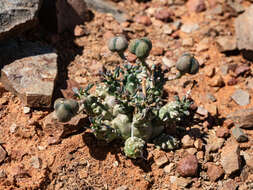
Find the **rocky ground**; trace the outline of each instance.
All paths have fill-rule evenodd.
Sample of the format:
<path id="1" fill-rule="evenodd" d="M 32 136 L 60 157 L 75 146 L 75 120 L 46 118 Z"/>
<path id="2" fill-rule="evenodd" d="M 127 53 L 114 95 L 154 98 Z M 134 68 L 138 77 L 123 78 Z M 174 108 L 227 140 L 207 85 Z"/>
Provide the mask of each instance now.
<path id="1" fill-rule="evenodd" d="M 31 59 L 44 63 L 34 72 L 30 72 L 23 82 L 17 80 L 18 76 L 27 75 L 24 63 L 29 62 L 30 58 L 26 59 L 25 48 L 21 48 L 24 42 L 18 42 L 15 60 L 8 62 L 8 67 L 4 67 L 7 54 L 3 53 L 0 57 L 2 70 L 0 92 L 0 189 L 104 189 L 130 190 L 161 189 L 248 190 L 253 189 L 253 130 L 253 101 L 252 52 L 245 50 L 253 50 L 252 30 L 253 10 L 252 1 L 228 0 L 190 0 L 186 2 L 182 0 L 154 0 L 146 2 L 139 2 L 132 0 L 123 0 L 116 3 L 117 7 L 126 13 L 124 20 L 121 14 L 99 12 L 92 10 L 93 15 L 89 22 L 76 26 L 73 33 L 68 31 L 60 34 L 50 32 L 41 24 L 23 34 L 22 39 L 26 41 L 52 46 L 57 52 L 45 51 L 47 55 Z M 113 142 L 109 144 L 97 141 L 89 129 L 89 122 L 84 114 L 66 124 L 58 123 L 50 120 L 50 114 L 53 110 L 48 108 L 48 100 L 63 96 L 72 97 L 71 86 L 85 86 L 91 82 L 97 82 L 99 78 L 98 74 L 103 65 L 113 68 L 116 64 L 120 64 L 120 59 L 108 50 L 106 45 L 109 38 L 122 33 L 129 39 L 146 36 L 150 38 L 153 44 L 153 49 L 147 61 L 159 64 L 169 71 L 168 76 L 175 73 L 175 63 L 182 53 L 187 52 L 193 53 L 199 61 L 201 66 L 199 73 L 193 76 L 187 75 L 178 80 L 167 82 L 165 88 L 168 95 L 167 99 L 171 100 L 175 94 L 182 96 L 195 84 L 190 93 L 195 102 L 196 115 L 181 134 L 181 146 L 178 150 L 167 152 L 158 150 L 151 144 L 147 144 L 148 154 L 146 159 L 133 160 L 126 158 L 122 152 L 122 142 Z M 130 62 L 135 60 L 134 55 L 128 53 L 127 57 Z M 58 66 L 58 75 L 57 80 L 54 68 L 56 61 Z M 51 83 L 56 83 L 53 96 Z M 37 73 L 43 73 L 46 77 L 42 77 Z M 43 85 L 49 87 L 41 90 Z M 35 89 L 34 83 L 39 84 Z M 173 130 L 169 133 L 178 133 Z M 10 77 L 15 75 L 14 79 Z"/>

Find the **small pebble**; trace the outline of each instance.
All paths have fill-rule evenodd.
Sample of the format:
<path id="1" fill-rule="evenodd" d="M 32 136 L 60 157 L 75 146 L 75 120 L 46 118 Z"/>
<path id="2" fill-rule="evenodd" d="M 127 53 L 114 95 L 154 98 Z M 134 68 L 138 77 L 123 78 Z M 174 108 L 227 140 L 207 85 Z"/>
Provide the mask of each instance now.
<path id="1" fill-rule="evenodd" d="M 248 105 L 250 102 L 250 96 L 248 92 L 240 89 L 237 89 L 233 94 L 231 97 L 238 105 L 243 106 Z"/>
<path id="2" fill-rule="evenodd" d="M 235 138 L 237 141 L 238 142 L 246 142 L 248 139 L 247 135 L 242 131 L 243 130 L 236 126 L 232 128 L 232 134 Z"/>
<path id="3" fill-rule="evenodd" d="M 26 105 L 23 109 L 23 112 L 26 114 L 30 113 L 31 110 L 30 107 L 26 107 Z"/>

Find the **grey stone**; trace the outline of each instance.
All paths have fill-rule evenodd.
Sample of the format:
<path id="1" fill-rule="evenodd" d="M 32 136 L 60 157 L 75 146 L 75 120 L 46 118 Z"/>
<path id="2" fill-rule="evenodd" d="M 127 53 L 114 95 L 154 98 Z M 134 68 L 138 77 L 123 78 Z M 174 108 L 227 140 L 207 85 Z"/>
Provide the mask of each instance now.
<path id="1" fill-rule="evenodd" d="M 103 13 L 111 13 L 118 22 L 122 22 L 126 21 L 128 16 L 121 10 L 116 7 L 116 5 L 111 2 L 107 0 L 84 0 L 89 8 L 90 8 L 96 11 Z"/>
<path id="2" fill-rule="evenodd" d="M 246 142 L 248 139 L 247 135 L 242 131 L 242 129 L 236 126 L 232 128 L 232 134 L 238 142 Z"/>
<path id="3" fill-rule="evenodd" d="M 163 64 L 169 68 L 170 68 L 174 67 L 176 63 L 174 63 L 176 62 L 172 60 L 165 57 L 163 57 L 162 60 Z"/>
<path id="4" fill-rule="evenodd" d="M 36 169 L 40 169 L 42 164 L 42 160 L 38 157 L 37 156 L 33 156 L 30 160 L 30 163 L 32 167 Z"/>
<path id="5" fill-rule="evenodd" d="M 253 28 L 253 21 L 252 23 L 253 17 L 253 5 L 251 5 L 245 12 L 236 18 L 235 23 L 235 32 L 237 41 L 237 45 L 239 50 L 245 49 L 246 50 L 253 50 L 253 38 L 252 34 Z"/>
<path id="6" fill-rule="evenodd" d="M 250 97 L 249 93 L 243 90 L 239 89 L 237 89 L 232 95 L 231 97 L 238 105 L 243 106 L 248 105 L 250 102 Z"/>
<path id="7" fill-rule="evenodd" d="M 32 27 L 37 23 L 37 15 L 41 5 L 42 1 L 43 0 L 1 0 L 0 3 L 0 40 L 6 37 L 8 37 L 19 33 L 31 28 Z"/>
<path id="8" fill-rule="evenodd" d="M 4 161 L 7 155 L 7 154 L 3 147 L 0 145 L 0 163 Z"/>
<path id="9" fill-rule="evenodd" d="M 226 64 L 222 64 L 220 67 L 220 68 L 222 75 L 227 75 L 227 74 L 229 70 L 229 66 Z"/>
<path id="10" fill-rule="evenodd" d="M 183 24 L 181 28 L 181 31 L 185 33 L 191 33 L 199 29 L 199 25 L 195 23 L 185 23 L 187 24 Z"/>
<path id="11" fill-rule="evenodd" d="M 56 79 L 57 73 L 57 55 L 52 48 L 46 46 L 39 43 L 35 43 L 24 41 L 13 41 L 6 44 L 2 44 L 0 47 L 1 54 L 0 58 L 0 62 L 7 64 L 1 71 L 1 81 L 5 88 L 13 93 L 19 97 L 25 106 L 34 107 L 48 107 L 51 105 L 51 101 L 54 88 L 54 84 Z"/>
<path id="12" fill-rule="evenodd" d="M 208 110 L 207 110 L 203 107 L 202 106 L 198 106 L 196 113 L 200 114 L 198 115 L 207 116 L 208 114 Z"/>
<path id="13" fill-rule="evenodd" d="M 218 48 L 220 52 L 224 52 L 233 51 L 237 49 L 236 38 L 233 36 L 220 36 L 222 37 L 218 37 L 216 41 L 218 45 Z"/>
<path id="14" fill-rule="evenodd" d="M 180 28 L 182 24 L 180 20 L 178 20 L 172 23 L 172 24 L 175 28 L 176 30 L 180 29 Z"/>

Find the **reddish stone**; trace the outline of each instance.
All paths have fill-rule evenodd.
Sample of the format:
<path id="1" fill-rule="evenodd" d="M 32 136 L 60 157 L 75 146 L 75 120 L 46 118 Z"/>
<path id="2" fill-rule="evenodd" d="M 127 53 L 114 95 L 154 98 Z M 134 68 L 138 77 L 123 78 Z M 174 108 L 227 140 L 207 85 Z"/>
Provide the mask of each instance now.
<path id="1" fill-rule="evenodd" d="M 229 129 L 233 127 L 234 125 L 234 124 L 233 120 L 229 119 L 227 119 L 223 122 L 223 126 Z"/>
<path id="2" fill-rule="evenodd" d="M 189 0 L 187 3 L 187 7 L 190 12 L 201 12 L 205 10 L 206 10 L 206 8 L 205 1 L 203 0 Z"/>
<path id="3" fill-rule="evenodd" d="M 229 132 L 228 128 L 222 127 L 220 129 L 219 127 L 216 131 L 216 136 L 220 138 L 225 138 L 229 136 Z"/>
<path id="4" fill-rule="evenodd" d="M 211 181 L 215 181 L 219 179 L 224 173 L 224 171 L 221 167 L 214 165 L 216 164 L 208 163 L 208 168 L 207 173 Z"/>
<path id="5" fill-rule="evenodd" d="M 140 16 L 136 16 L 135 21 L 140 24 L 142 24 L 146 26 L 150 26 L 152 24 L 151 20 L 148 16 L 142 15 L 138 15 Z"/>
<path id="6" fill-rule="evenodd" d="M 238 76 L 245 73 L 245 72 L 250 71 L 250 67 L 246 65 L 241 65 L 237 67 L 236 66 L 235 72 L 236 76 Z"/>
<path id="7" fill-rule="evenodd" d="M 227 84 L 228 86 L 232 86 L 237 84 L 237 79 L 236 78 L 232 78 L 228 80 Z"/>
<path id="8" fill-rule="evenodd" d="M 235 140 L 231 139 L 228 142 L 227 140 L 226 146 L 222 149 L 221 156 L 221 162 L 222 166 L 225 171 L 225 173 L 229 175 L 239 170 L 241 165 L 240 158 L 240 147 L 238 143 Z"/>
<path id="9" fill-rule="evenodd" d="M 160 10 L 156 11 L 155 15 L 154 15 L 156 19 L 161 20 L 166 22 L 172 20 L 171 18 L 174 14 L 173 12 L 165 8 L 161 9 L 158 9 Z"/>
<path id="10" fill-rule="evenodd" d="M 161 47 L 154 47 L 151 52 L 152 55 L 159 56 L 164 54 L 164 49 Z"/>
<path id="11" fill-rule="evenodd" d="M 184 177 L 192 177 L 197 175 L 198 166 L 198 162 L 197 158 L 193 155 L 190 154 L 180 160 L 177 167 L 177 170 L 180 175 Z"/>

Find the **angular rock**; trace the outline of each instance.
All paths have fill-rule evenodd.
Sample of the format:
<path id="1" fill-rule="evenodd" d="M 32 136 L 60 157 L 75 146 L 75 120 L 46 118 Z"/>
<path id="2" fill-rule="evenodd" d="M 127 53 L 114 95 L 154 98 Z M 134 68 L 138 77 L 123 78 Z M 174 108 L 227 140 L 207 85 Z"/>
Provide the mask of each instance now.
<path id="1" fill-rule="evenodd" d="M 252 34 L 253 28 L 253 21 L 252 23 L 253 15 L 253 5 L 251 5 L 245 12 L 236 18 L 235 23 L 235 30 L 237 42 L 238 49 L 241 50 L 243 49 L 248 50 L 253 50 L 253 38 Z"/>
<path id="2" fill-rule="evenodd" d="M 124 186 L 121 186 L 114 190 L 129 190 L 128 186 L 122 185 Z"/>
<path id="3" fill-rule="evenodd" d="M 250 72 L 251 70 L 249 66 L 245 65 L 241 65 L 236 67 L 235 72 L 236 76 L 238 76 L 244 74 L 246 72 Z"/>
<path id="4" fill-rule="evenodd" d="M 171 18 L 174 14 L 173 12 L 168 9 L 164 8 L 161 9 L 158 9 L 155 14 L 155 16 L 154 14 L 155 18 L 161 20 L 165 22 L 173 20 Z"/>
<path id="5" fill-rule="evenodd" d="M 194 145 L 197 150 L 202 150 L 203 146 L 203 141 L 202 140 L 198 138 L 198 140 L 197 138 L 194 142 Z"/>
<path id="6" fill-rule="evenodd" d="M 177 170 L 180 175 L 184 177 L 192 177 L 197 175 L 198 166 L 198 162 L 197 158 L 193 155 L 190 154 L 180 160 L 177 167 Z"/>
<path id="7" fill-rule="evenodd" d="M 240 169 L 240 163 L 241 165 L 240 156 L 240 148 L 239 144 L 235 141 L 231 139 L 229 139 L 229 140 L 225 146 L 222 150 L 221 155 L 221 162 L 222 166 L 225 171 L 225 173 L 229 175 L 232 174 Z"/>
<path id="8" fill-rule="evenodd" d="M 33 156 L 30 160 L 30 164 L 33 168 L 37 169 L 41 168 L 42 162 L 42 161 L 39 157 L 35 156 Z"/>
<path id="9" fill-rule="evenodd" d="M 128 19 L 128 15 L 121 10 L 117 8 L 116 4 L 112 3 L 111 1 L 105 0 L 82 0 L 86 2 L 88 8 L 89 8 L 102 13 L 109 13 L 113 15 L 115 19 L 119 22 L 123 22 L 127 20 Z"/>
<path id="10" fill-rule="evenodd" d="M 169 160 L 167 156 L 165 155 L 163 156 L 162 156 L 158 158 L 155 159 L 155 162 L 158 167 L 160 167 L 167 163 Z"/>
<path id="11" fill-rule="evenodd" d="M 196 112 L 198 114 L 204 116 L 208 116 L 208 110 L 201 106 L 198 106 Z"/>
<path id="12" fill-rule="evenodd" d="M 67 30 L 73 31 L 75 26 L 78 25 L 82 24 L 86 21 L 92 20 L 91 19 L 91 15 L 84 0 L 43 0 L 43 2 L 39 16 L 40 23 L 48 30 L 52 32 L 56 32 L 61 33 Z"/>
<path id="13" fill-rule="evenodd" d="M 235 123 L 237 127 L 248 129 L 248 128 L 252 128 L 253 126 L 253 108 L 248 108 L 250 109 L 241 109 L 232 113 L 227 116 L 227 118 L 231 120 Z"/>
<path id="14" fill-rule="evenodd" d="M 239 142 L 246 142 L 248 139 L 247 135 L 242 131 L 242 129 L 236 126 L 232 128 L 232 132 L 233 138 L 234 136 L 238 143 Z"/>
<path id="15" fill-rule="evenodd" d="M 183 24 L 181 28 L 181 31 L 185 33 L 190 33 L 194 32 L 199 29 L 199 25 L 195 23 L 185 23 L 187 24 Z"/>
<path id="16" fill-rule="evenodd" d="M 182 42 L 182 45 L 186 47 L 192 47 L 194 44 L 194 42 L 192 38 L 184 38 Z"/>
<path id="17" fill-rule="evenodd" d="M 216 136 L 220 138 L 225 138 L 229 136 L 229 130 L 227 128 L 223 127 L 219 128 L 216 130 Z"/>
<path id="18" fill-rule="evenodd" d="M 68 122 L 62 123 L 64 122 L 58 122 L 54 115 L 55 113 L 53 112 L 51 113 L 43 119 L 42 124 L 42 128 L 44 133 L 45 131 L 46 136 L 51 137 L 50 140 L 57 141 L 59 141 L 61 137 L 62 138 L 66 137 L 78 131 L 85 125 L 87 121 L 86 119 L 87 119 L 86 115 L 82 114 L 79 114 L 74 117 Z"/>
<path id="19" fill-rule="evenodd" d="M 210 134 L 207 141 L 206 149 L 207 155 L 210 152 L 214 152 L 221 148 L 223 145 L 225 141 L 223 138 L 219 138 L 214 134 Z"/>
<path id="20" fill-rule="evenodd" d="M 248 151 L 244 151 L 242 154 L 245 160 L 247 166 L 251 169 L 253 169 L 253 154 L 252 149 Z"/>
<path id="21" fill-rule="evenodd" d="M 201 12 L 205 10 L 206 8 L 205 1 L 203 0 L 189 0 L 187 3 L 187 7 L 190 12 Z"/>
<path id="22" fill-rule="evenodd" d="M 175 176 L 171 176 L 170 179 L 170 183 L 174 185 L 172 186 L 175 187 L 171 189 L 179 189 L 186 188 L 186 187 L 190 182 L 190 180 L 189 179 L 181 178 Z"/>
<path id="23" fill-rule="evenodd" d="M 172 60 L 165 57 L 163 57 L 162 60 L 163 63 L 166 67 L 171 68 L 174 66 L 175 66 L 176 62 L 175 64 L 175 61 Z"/>
<path id="24" fill-rule="evenodd" d="M 172 163 L 170 163 L 170 164 L 165 166 L 164 168 L 164 172 L 169 174 L 170 173 L 176 168 L 176 164 Z"/>
<path id="25" fill-rule="evenodd" d="M 243 90 L 239 89 L 237 89 L 232 95 L 231 97 L 238 105 L 243 106 L 248 105 L 250 102 L 250 97 L 249 93 Z"/>
<path id="26" fill-rule="evenodd" d="M 7 154 L 3 147 L 0 145 L 0 163 L 4 161 L 7 155 Z"/>
<path id="27" fill-rule="evenodd" d="M 193 139 L 188 135 L 186 135 L 182 138 L 181 143 L 182 141 L 182 146 L 185 148 L 193 147 L 194 143 L 194 139 Z"/>
<path id="28" fill-rule="evenodd" d="M 214 87 L 222 87 L 226 84 L 225 83 L 221 75 L 217 75 L 215 76 L 210 80 L 209 85 L 209 86 Z"/>
<path id="29" fill-rule="evenodd" d="M 212 181 L 216 181 L 224 174 L 224 170 L 220 167 L 214 164 L 210 163 L 208 163 L 208 167 L 207 172 L 208 175 L 210 180 Z"/>
<path id="30" fill-rule="evenodd" d="M 220 52 L 224 52 L 233 51 L 237 49 L 236 38 L 233 36 L 221 36 L 223 37 L 218 37 L 216 41 L 218 45 L 218 48 Z"/>
<path id="31" fill-rule="evenodd" d="M 135 17 L 135 21 L 140 24 L 142 24 L 146 26 L 148 26 L 152 24 L 152 22 L 150 18 L 148 16 L 144 15 L 139 15 Z"/>
<path id="32" fill-rule="evenodd" d="M 35 26 L 37 22 L 37 15 L 39 10 L 41 6 L 42 0 L 17 0 L 13 1 L 7 0 L 1 0 L 0 3 L 0 40 L 6 37 L 13 36 L 11 35 L 19 34 L 22 32 Z"/>
<path id="33" fill-rule="evenodd" d="M 1 54 L 0 61 L 4 63 L 11 63 L 5 66 L 1 71 L 1 81 L 5 88 L 13 93 L 19 97 L 25 106 L 32 107 L 48 107 L 51 105 L 51 101 L 54 88 L 54 84 L 56 79 L 57 73 L 57 55 L 52 48 L 46 46 L 39 43 L 35 43 L 24 41 L 14 41 L 9 43 L 11 44 L 0 46 Z"/>
<path id="34" fill-rule="evenodd" d="M 234 180 L 230 179 L 228 180 L 225 182 L 224 182 L 222 187 L 221 190 L 236 190 L 238 186 L 238 185 Z"/>
<path id="35" fill-rule="evenodd" d="M 231 0 L 228 0 L 227 3 L 236 13 L 240 13 L 244 12 L 245 9 L 244 8 L 239 2 Z"/>

